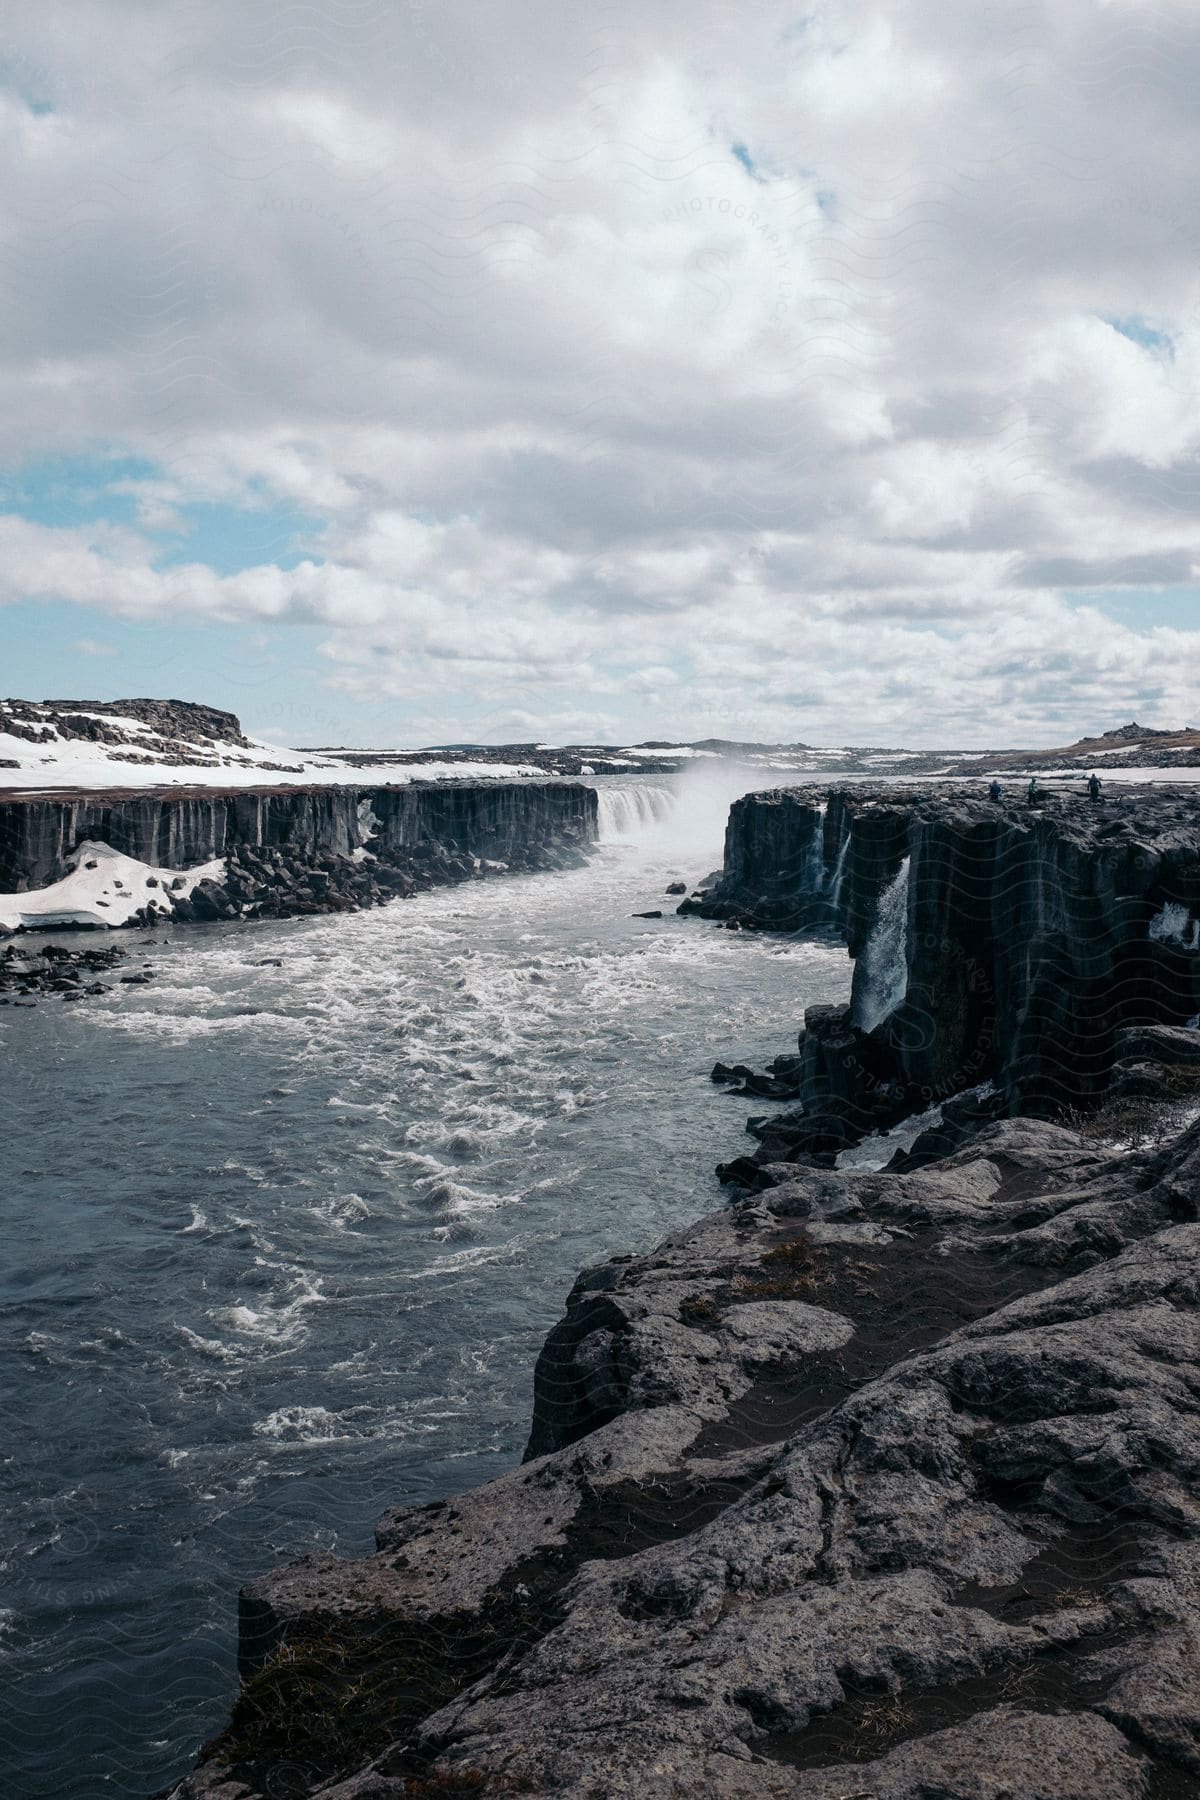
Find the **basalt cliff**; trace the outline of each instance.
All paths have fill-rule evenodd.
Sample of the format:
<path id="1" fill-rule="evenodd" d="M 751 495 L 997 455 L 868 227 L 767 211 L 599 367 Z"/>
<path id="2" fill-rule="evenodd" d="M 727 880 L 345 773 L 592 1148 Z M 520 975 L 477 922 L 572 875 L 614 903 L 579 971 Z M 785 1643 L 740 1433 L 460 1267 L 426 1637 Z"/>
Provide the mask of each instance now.
<path id="1" fill-rule="evenodd" d="M 1119 1032 L 1134 1025 L 1185 1026 L 1200 1010 L 1200 789 L 1126 788 L 1094 804 L 1080 793 L 1044 795 L 1034 806 L 1012 794 L 998 801 L 944 789 L 856 788 L 783 790 L 747 795 L 731 808 L 721 879 L 680 908 L 732 924 L 778 930 L 831 932 L 844 940 L 855 961 L 851 1003 L 846 1009 L 812 1009 L 795 1056 L 781 1060 L 811 1125 L 794 1137 L 794 1148 L 838 1151 L 868 1131 L 984 1084 L 996 1086 L 998 1112 L 1054 1118 L 1094 1105 L 1111 1078 Z"/>
<path id="2" fill-rule="evenodd" d="M 279 1793 L 357 1800 L 478 1793 L 888 1800 L 1165 1800 L 1200 1792 L 1200 1122 L 1200 1035 L 1182 1021 L 1196 1011 L 1195 879 L 1200 843 L 1193 801 L 1167 795 L 1150 811 L 1029 814 L 932 794 L 755 795 L 733 809 L 723 881 L 697 904 L 729 923 L 843 932 L 856 956 L 854 1018 L 810 1020 L 800 1049 L 772 1079 L 803 1086 L 810 1126 L 828 1097 L 832 1143 L 881 1120 L 865 1038 L 886 1043 L 895 1095 L 946 1080 L 994 1092 L 1008 1117 L 960 1116 L 957 1146 L 913 1146 L 889 1168 L 850 1168 L 782 1133 L 742 1195 L 642 1257 L 619 1256 L 581 1275 L 537 1363 L 533 1431 L 523 1466 L 451 1501 L 386 1514 L 364 1561 L 317 1553 L 254 1581 L 241 1596 L 242 1687 L 229 1723 L 174 1800 L 236 1800 Z M 1059 1105 L 1050 1069 L 1057 1056 L 1068 1122 L 1027 1115 Z M 818 1081 L 842 1035 L 858 1048 Z M 855 1074 L 861 1114 L 847 1125 Z"/>
<path id="3" fill-rule="evenodd" d="M 371 905 L 442 883 L 500 871 L 549 869 L 576 864 L 597 835 L 596 791 L 573 781 L 445 781 L 390 786 L 206 788 L 76 794 L 23 794 L 0 800 L 0 893 L 31 895 L 31 913 L 39 892 L 79 869 L 86 845 L 103 845 L 139 864 L 140 906 L 130 922 L 294 915 Z M 223 866 L 197 885 L 174 873 L 213 863 Z M 124 906 L 130 896 L 128 874 L 114 882 Z"/>

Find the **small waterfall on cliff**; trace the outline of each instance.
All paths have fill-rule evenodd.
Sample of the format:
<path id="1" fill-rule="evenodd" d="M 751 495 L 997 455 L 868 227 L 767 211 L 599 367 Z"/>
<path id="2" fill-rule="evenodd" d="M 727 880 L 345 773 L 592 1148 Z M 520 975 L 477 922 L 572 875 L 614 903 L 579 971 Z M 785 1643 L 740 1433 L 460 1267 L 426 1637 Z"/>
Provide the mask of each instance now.
<path id="1" fill-rule="evenodd" d="M 636 841 L 649 829 L 664 822 L 674 810 L 677 796 L 663 783 L 632 782 L 618 787 L 597 787 L 599 843 L 606 844 Z"/>
<path id="2" fill-rule="evenodd" d="M 876 924 L 861 955 L 855 983 L 855 1023 L 864 1031 L 874 1030 L 905 998 L 908 976 L 906 948 L 910 858 L 905 856 L 896 875 L 880 896 Z"/>
<path id="3" fill-rule="evenodd" d="M 806 890 L 816 893 L 823 891 L 828 877 L 824 859 L 824 832 L 827 804 L 823 802 L 817 808 L 811 837 L 806 850 L 802 885 Z"/>
<path id="4" fill-rule="evenodd" d="M 848 828 L 842 839 L 829 883 L 828 896 L 830 908 L 835 918 L 839 915 L 840 901 L 846 862 L 850 844 L 850 832 Z"/>

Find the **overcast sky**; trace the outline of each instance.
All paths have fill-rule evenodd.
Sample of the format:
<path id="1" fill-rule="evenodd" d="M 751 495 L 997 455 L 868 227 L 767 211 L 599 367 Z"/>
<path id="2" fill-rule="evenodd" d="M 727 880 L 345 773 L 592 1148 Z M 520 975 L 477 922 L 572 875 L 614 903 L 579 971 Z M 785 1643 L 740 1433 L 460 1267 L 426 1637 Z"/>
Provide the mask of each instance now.
<path id="1" fill-rule="evenodd" d="M 848 1 L 802 6 L 480 0 L 75 0 L 0 10 L 0 572 L 1 690 L 35 697 L 167 694 L 232 706 L 250 729 L 302 743 L 725 736 L 912 745 L 1052 743 L 1126 721 L 1200 724 L 1200 10 L 1192 0 Z"/>

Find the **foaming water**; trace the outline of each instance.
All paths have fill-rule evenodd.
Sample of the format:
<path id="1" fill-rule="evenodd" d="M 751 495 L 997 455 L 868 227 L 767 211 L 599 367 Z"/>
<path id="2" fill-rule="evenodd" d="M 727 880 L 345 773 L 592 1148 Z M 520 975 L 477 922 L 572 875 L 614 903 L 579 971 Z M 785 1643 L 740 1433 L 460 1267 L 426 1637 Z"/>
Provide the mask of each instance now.
<path id="1" fill-rule="evenodd" d="M 607 844 L 635 841 L 645 836 L 648 829 L 665 821 L 674 809 L 677 797 L 671 786 L 665 782 L 637 781 L 602 788 L 598 795 L 598 828 L 600 843 Z"/>
<path id="2" fill-rule="evenodd" d="M 384 1506 L 425 1501 L 482 1480 L 519 1458 L 530 1420 L 533 1360 L 580 1267 L 614 1252 L 636 1250 L 722 1201 L 712 1166 L 742 1148 L 743 1110 L 707 1080 L 714 1059 L 758 1063 L 786 1047 L 806 1003 L 846 997 L 850 964 L 836 947 L 732 933 L 675 914 L 663 886 L 717 865 L 727 799 L 698 775 L 651 804 L 583 870 L 473 885 L 339 918 L 159 931 L 149 953 L 157 984 L 89 1004 L 0 1014 L 7 1079 L 2 1130 L 7 1247 L 3 1384 L 10 1406 L 3 1487 L 5 1791 L 22 1796 L 147 1795 L 179 1773 L 226 1715 L 235 1684 L 236 1588 L 251 1575 L 316 1545 L 361 1554 Z"/>

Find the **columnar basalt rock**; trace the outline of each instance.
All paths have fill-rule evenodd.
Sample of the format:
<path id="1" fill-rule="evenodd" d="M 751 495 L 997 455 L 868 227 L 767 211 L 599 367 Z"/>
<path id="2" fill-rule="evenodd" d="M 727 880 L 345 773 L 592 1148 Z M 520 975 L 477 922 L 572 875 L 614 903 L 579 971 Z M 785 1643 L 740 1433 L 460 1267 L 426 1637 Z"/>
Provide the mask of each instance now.
<path id="1" fill-rule="evenodd" d="M 175 909 L 182 918 L 235 917 L 246 906 L 270 912 L 336 910 L 344 902 L 367 904 L 441 882 L 504 869 L 547 869 L 575 864 L 597 837 L 596 791 L 574 782 L 524 780 L 508 782 L 413 782 L 402 786 L 21 796 L 0 802 L 0 892 L 25 892 L 48 885 L 67 873 L 75 847 L 84 842 L 104 843 L 157 869 L 181 870 L 226 858 L 230 876 Z"/>
<path id="2" fill-rule="evenodd" d="M 805 1110 L 845 1110 L 847 1135 L 991 1079 L 999 1084 L 1008 1110 L 1056 1117 L 1097 1100 L 1113 1062 L 1116 1033 L 1127 1025 L 1184 1025 L 1200 1008 L 1200 793 L 1190 789 L 1126 789 L 1097 805 L 1080 793 L 1053 794 L 1034 806 L 943 789 L 786 790 L 745 796 L 731 810 L 721 882 L 680 909 L 762 928 L 830 931 L 842 936 L 856 962 L 851 1005 L 839 1018 L 818 1017 L 815 1040 L 801 1045 Z M 885 912 L 903 886 L 900 929 L 887 939 Z M 877 1019 L 880 980 L 894 980 L 895 1002 Z"/>

